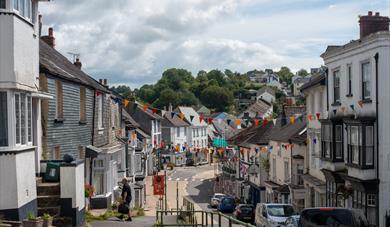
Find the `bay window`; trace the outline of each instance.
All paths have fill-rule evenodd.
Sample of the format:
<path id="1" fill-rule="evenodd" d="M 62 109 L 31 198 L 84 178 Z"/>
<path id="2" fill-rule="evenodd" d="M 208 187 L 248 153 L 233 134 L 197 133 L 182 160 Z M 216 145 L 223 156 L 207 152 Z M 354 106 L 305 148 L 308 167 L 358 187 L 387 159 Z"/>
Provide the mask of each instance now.
<path id="1" fill-rule="evenodd" d="M 1 108 L 0 115 L 0 146 L 8 146 L 8 117 L 7 98 L 7 92 L 0 92 L 0 110 Z"/>
<path id="2" fill-rule="evenodd" d="M 331 125 L 329 124 L 325 125 L 323 125 L 322 130 L 322 134 L 321 132 L 322 137 L 321 142 L 322 140 L 322 157 L 329 158 L 330 158 L 331 150 L 331 141 L 332 135 Z"/>
<path id="3" fill-rule="evenodd" d="M 322 122 L 321 129 L 321 147 L 322 145 L 321 157 L 326 159 L 330 159 L 331 161 L 335 161 L 339 162 L 344 160 L 343 143 L 343 125 L 339 122 Z"/>
<path id="4" fill-rule="evenodd" d="M 16 93 L 14 97 L 15 97 L 15 132 L 16 144 L 24 145 L 29 144 L 32 142 L 32 100 L 31 96 L 27 95 L 24 93 Z"/>
<path id="5" fill-rule="evenodd" d="M 374 126 L 369 123 L 355 123 L 347 125 L 347 129 L 348 137 L 347 141 L 348 155 L 348 163 L 360 168 L 374 168 Z"/>
<path id="6" fill-rule="evenodd" d="M 18 13 L 21 16 L 28 19 L 31 19 L 32 11 L 32 0 L 13 0 L 13 5 L 14 11 Z M 5 0 L 1 0 L 0 1 L 0 5 L 1 7 L 1 2 L 4 1 L 5 3 Z"/>

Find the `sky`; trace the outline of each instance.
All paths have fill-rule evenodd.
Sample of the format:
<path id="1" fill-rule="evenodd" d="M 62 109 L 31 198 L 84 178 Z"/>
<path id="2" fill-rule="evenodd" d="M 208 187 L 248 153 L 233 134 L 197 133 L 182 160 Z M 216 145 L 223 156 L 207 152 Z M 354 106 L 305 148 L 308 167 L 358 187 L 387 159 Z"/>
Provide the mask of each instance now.
<path id="1" fill-rule="evenodd" d="M 294 72 L 302 68 L 308 69 L 321 66 L 323 62 L 320 56 L 328 45 L 341 45 L 359 37 L 358 15 L 366 15 L 369 10 L 386 15 L 390 14 L 390 0 L 108 0 L 53 0 L 49 2 L 40 2 L 39 11 L 43 16 L 43 35 L 47 34 L 48 27 L 53 27 L 56 40 L 56 49 L 71 60 L 70 53 L 80 53 L 80 59 L 83 64 L 83 70 L 96 79 L 107 78 L 110 85 L 124 84 L 134 88 L 147 84 L 155 83 L 167 68 L 186 68 L 196 75 L 199 70 L 226 69 L 243 73 L 250 70 L 271 68 L 277 70 L 282 66 L 288 66 Z"/>

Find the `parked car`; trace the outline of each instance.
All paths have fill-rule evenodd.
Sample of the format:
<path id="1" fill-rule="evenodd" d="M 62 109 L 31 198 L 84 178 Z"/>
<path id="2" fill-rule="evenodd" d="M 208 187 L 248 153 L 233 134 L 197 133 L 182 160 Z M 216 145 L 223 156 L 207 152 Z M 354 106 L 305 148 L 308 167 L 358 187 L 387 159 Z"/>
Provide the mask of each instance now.
<path id="1" fill-rule="evenodd" d="M 300 219 L 300 215 L 295 215 L 288 217 L 284 225 L 286 227 L 298 227 L 299 219 Z"/>
<path id="2" fill-rule="evenodd" d="M 218 211 L 225 213 L 229 213 L 233 212 L 236 206 L 236 202 L 235 197 L 229 196 L 224 196 L 226 197 L 222 197 L 221 200 L 218 205 Z"/>
<path id="3" fill-rule="evenodd" d="M 250 204 L 238 204 L 240 205 L 236 206 L 235 210 L 233 213 L 236 219 L 247 222 L 253 222 L 254 220 L 254 206 Z"/>
<path id="4" fill-rule="evenodd" d="M 210 204 L 212 208 L 216 208 L 218 205 L 221 199 L 227 195 L 220 193 L 215 193 L 213 197 L 211 199 Z"/>
<path id="5" fill-rule="evenodd" d="M 325 226 L 328 227 L 338 226 L 353 227 L 368 227 L 369 225 L 367 220 L 362 210 L 357 209 L 337 208 L 328 207 L 324 208 L 308 208 L 303 210 L 300 217 L 299 224 L 300 227 L 318 226 L 319 227 Z"/>
<path id="6" fill-rule="evenodd" d="M 279 227 L 284 226 L 285 222 L 287 218 L 295 214 L 293 207 L 291 204 L 285 204 L 267 203 L 269 204 L 264 203 L 260 203 L 256 205 L 255 218 L 255 223 L 257 227 Z"/>

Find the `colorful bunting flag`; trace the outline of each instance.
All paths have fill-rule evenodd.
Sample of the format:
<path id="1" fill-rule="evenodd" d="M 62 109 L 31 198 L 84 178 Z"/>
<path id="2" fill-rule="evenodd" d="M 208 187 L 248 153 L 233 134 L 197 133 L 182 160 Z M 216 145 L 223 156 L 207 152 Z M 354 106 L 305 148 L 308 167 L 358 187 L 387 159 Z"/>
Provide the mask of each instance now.
<path id="1" fill-rule="evenodd" d="M 208 124 L 212 124 L 213 120 L 211 117 L 209 118 L 208 119 Z"/>
<path id="2" fill-rule="evenodd" d="M 317 112 L 316 114 L 317 120 L 320 120 L 320 114 L 321 116 L 320 112 Z"/>
<path id="3" fill-rule="evenodd" d="M 143 110 L 145 113 L 148 109 L 148 106 L 146 105 L 143 106 Z"/>
<path id="4" fill-rule="evenodd" d="M 235 122 L 237 126 L 240 125 L 241 125 L 241 120 L 240 119 L 236 119 Z"/>
<path id="5" fill-rule="evenodd" d="M 192 122 L 194 118 L 194 116 L 192 115 L 190 115 L 190 121 Z"/>
<path id="6" fill-rule="evenodd" d="M 184 113 L 180 112 L 180 118 L 183 122 L 185 116 Z"/>
<path id="7" fill-rule="evenodd" d="M 334 109 L 333 112 L 335 116 L 337 112 L 337 109 Z"/>
<path id="8" fill-rule="evenodd" d="M 354 105 L 352 104 L 351 103 L 350 108 L 353 110 L 351 111 L 355 111 Z"/>
<path id="9" fill-rule="evenodd" d="M 317 144 L 317 139 L 315 137 L 313 140 L 314 145 L 315 144 Z"/>
<path id="10" fill-rule="evenodd" d="M 157 112 L 157 108 L 152 108 L 152 111 L 155 115 Z"/>
<path id="11" fill-rule="evenodd" d="M 290 123 L 293 124 L 295 123 L 295 118 L 296 117 L 292 116 L 290 118 Z"/>
<path id="12" fill-rule="evenodd" d="M 101 92 L 97 90 L 96 92 L 96 96 L 100 96 L 101 94 Z"/>
<path id="13" fill-rule="evenodd" d="M 346 107 L 344 106 L 342 106 L 340 107 L 342 112 L 344 113 L 346 111 Z"/>
<path id="14" fill-rule="evenodd" d="M 358 105 L 361 107 L 359 108 L 363 108 L 364 103 L 363 100 L 359 100 L 358 103 Z"/>
<path id="15" fill-rule="evenodd" d="M 124 107 L 127 107 L 129 103 L 130 102 L 126 99 L 124 99 L 123 102 Z"/>
<path id="16" fill-rule="evenodd" d="M 231 121 L 231 119 L 227 119 L 227 124 L 230 125 Z"/>
<path id="17" fill-rule="evenodd" d="M 274 125 L 276 125 L 277 118 L 276 120 L 276 118 L 272 120 Z"/>
<path id="18" fill-rule="evenodd" d="M 260 125 L 259 124 L 259 119 L 255 119 L 254 121 L 256 126 Z"/>
<path id="19" fill-rule="evenodd" d="M 174 118 L 175 114 L 174 112 L 171 112 L 171 118 Z"/>
<path id="20" fill-rule="evenodd" d="M 204 119 L 202 115 L 198 117 L 200 118 L 199 119 L 200 123 L 202 123 L 203 119 Z"/>
<path id="21" fill-rule="evenodd" d="M 307 116 L 309 121 L 312 121 L 312 114 L 309 113 L 308 116 Z"/>
<path id="22" fill-rule="evenodd" d="M 265 118 L 263 121 L 263 126 L 266 126 L 268 122 L 267 118 L 266 120 Z"/>

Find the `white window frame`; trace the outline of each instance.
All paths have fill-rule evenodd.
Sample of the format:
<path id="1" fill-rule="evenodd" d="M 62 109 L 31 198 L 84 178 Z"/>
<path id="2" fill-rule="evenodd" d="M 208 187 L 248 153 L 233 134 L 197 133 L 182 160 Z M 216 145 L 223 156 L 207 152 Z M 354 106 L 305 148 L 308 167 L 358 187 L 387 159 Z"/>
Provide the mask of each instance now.
<path id="1" fill-rule="evenodd" d="M 99 130 L 103 130 L 104 129 L 103 126 L 103 102 L 104 96 L 102 93 L 99 97 L 98 95 L 98 128 Z"/>
<path id="2" fill-rule="evenodd" d="M 12 112 L 13 112 L 15 121 L 14 121 L 12 126 L 15 128 L 15 132 L 13 136 L 15 139 L 15 145 L 18 146 L 30 146 L 32 145 L 33 135 L 33 128 L 32 117 L 33 119 L 32 112 L 32 98 L 30 94 L 21 92 L 14 92 L 13 95 L 13 104 L 14 108 Z M 21 110 L 22 112 L 21 99 L 23 94 L 25 98 L 24 106 L 25 114 L 24 116 L 25 120 L 24 135 L 25 133 L 25 143 L 22 143 L 22 119 L 22 115 Z M 18 101 L 19 109 L 19 142 L 17 142 L 16 137 L 16 132 L 17 134 L 16 127 L 16 96 L 20 97 L 19 98 L 19 103 Z M 28 126 L 29 122 L 31 126 L 31 141 L 29 141 L 29 133 Z M 28 111 L 31 111 L 31 117 L 30 122 L 28 119 Z M 28 99 L 31 99 L 31 106 L 29 109 L 28 106 Z M 10 147 L 10 141 L 8 141 L 9 145 Z"/>
<path id="3" fill-rule="evenodd" d="M 376 194 L 368 193 L 370 194 L 366 194 L 367 198 L 367 206 L 374 207 L 376 207 L 376 199 L 377 195 Z"/>
<path id="4" fill-rule="evenodd" d="M 11 6 L 12 10 L 26 20 L 30 22 L 32 22 L 32 18 L 33 4 L 32 0 L 13 0 L 11 4 Z M 23 6 L 23 11 L 21 11 L 21 6 Z M 15 3 L 17 4 L 17 8 L 15 7 Z"/>
<path id="5" fill-rule="evenodd" d="M 365 127 L 365 161 L 364 165 L 374 165 L 374 137 L 375 133 L 374 132 L 374 126 L 370 125 L 366 126 Z M 371 141 L 369 141 L 368 140 L 368 128 L 371 128 Z M 370 156 L 371 160 L 369 163 L 367 157 Z M 368 148 L 370 148 L 371 152 L 370 154 L 366 151 L 368 151 Z M 369 145 L 368 141 L 369 142 L 371 143 Z"/>
<path id="6" fill-rule="evenodd" d="M 371 99 L 372 93 L 372 78 L 371 65 L 370 61 L 363 61 L 360 66 L 361 68 L 361 79 L 362 85 L 361 83 L 362 94 L 361 92 L 362 98 L 363 100 L 367 100 Z M 364 65 L 368 65 L 368 70 L 367 68 L 368 76 L 365 78 L 364 70 L 363 69 Z M 366 85 L 370 94 L 366 96 L 364 90 L 365 86 L 364 86 L 368 81 L 368 86 Z M 365 80 L 366 79 L 368 80 Z"/>
<path id="7" fill-rule="evenodd" d="M 6 114 L 5 112 L 6 118 L 6 122 L 4 122 L 7 126 L 7 131 L 6 129 L 5 133 L 7 137 L 7 144 L 3 146 L 1 144 L 0 147 L 9 147 L 10 145 L 11 140 L 10 135 L 10 129 L 9 125 L 10 121 L 9 112 L 10 108 L 9 103 L 11 102 L 7 100 L 10 100 L 9 93 L 10 92 L 0 90 L 0 92 L 4 92 L 6 96 L 5 102 L 7 103 L 5 103 L 7 110 Z"/>
<path id="8" fill-rule="evenodd" d="M 333 77 L 333 102 L 336 103 L 340 103 L 341 101 L 341 91 L 340 86 L 341 80 L 340 69 L 335 69 L 333 72 L 332 79 Z M 338 89 L 338 99 L 336 99 L 335 92 L 336 88 Z M 336 76 L 338 80 L 338 86 L 336 87 Z"/>

